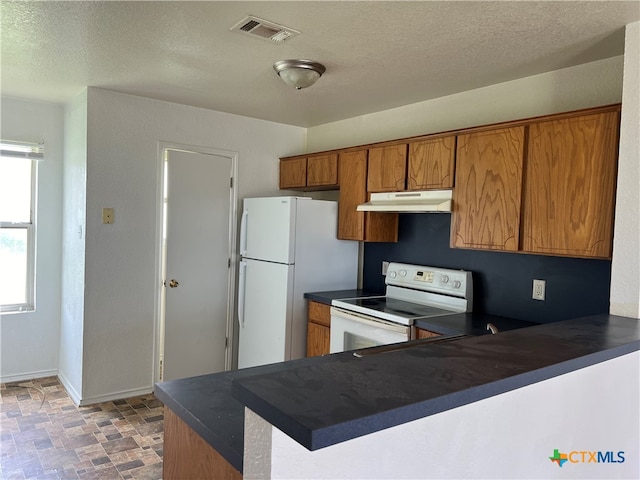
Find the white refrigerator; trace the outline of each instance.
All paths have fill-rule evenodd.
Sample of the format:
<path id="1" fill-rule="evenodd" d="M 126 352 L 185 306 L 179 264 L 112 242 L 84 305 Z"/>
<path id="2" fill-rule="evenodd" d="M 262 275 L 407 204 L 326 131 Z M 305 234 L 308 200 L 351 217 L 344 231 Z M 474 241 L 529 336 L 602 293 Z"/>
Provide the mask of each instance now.
<path id="1" fill-rule="evenodd" d="M 304 357 L 306 353 L 307 310 L 305 292 L 352 289 L 357 287 L 358 265 L 358 242 L 337 240 L 337 202 L 300 197 L 281 197 L 249 198 L 244 200 L 240 236 L 240 260 L 238 299 L 239 343 L 238 369 Z"/>

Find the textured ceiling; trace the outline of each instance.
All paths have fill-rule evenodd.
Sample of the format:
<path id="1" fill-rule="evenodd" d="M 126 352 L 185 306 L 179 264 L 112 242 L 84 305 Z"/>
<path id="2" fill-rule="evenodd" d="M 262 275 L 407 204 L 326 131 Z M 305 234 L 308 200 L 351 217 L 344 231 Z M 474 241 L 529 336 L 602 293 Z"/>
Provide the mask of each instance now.
<path id="1" fill-rule="evenodd" d="M 383 2 L 239 1 L 161 2 L 109 1 L 17 2 L 1 0 L 1 94 L 62 103 L 91 86 L 294 125 L 311 126 L 404 105 L 514 79 L 622 54 L 624 45 L 624 25 L 640 20 L 640 1 L 444 2 Z M 326 74 L 312 87 L 298 91 L 286 86 L 274 73 L 272 63 L 287 58 L 310 58 L 326 65 Z M 281 44 L 229 30 L 249 14 L 298 30 L 301 34 Z"/>

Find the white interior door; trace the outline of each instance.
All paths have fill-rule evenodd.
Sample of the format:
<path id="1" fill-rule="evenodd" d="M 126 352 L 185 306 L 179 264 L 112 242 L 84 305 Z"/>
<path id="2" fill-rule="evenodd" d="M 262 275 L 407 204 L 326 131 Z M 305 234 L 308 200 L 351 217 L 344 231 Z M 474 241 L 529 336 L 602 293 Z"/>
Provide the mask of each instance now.
<path id="1" fill-rule="evenodd" d="M 231 259 L 234 220 L 231 181 L 233 174 L 233 158 L 212 154 L 168 149 L 165 158 L 165 212 L 164 317 L 161 380 L 168 380 L 224 371 L 226 366 L 229 330 L 232 314 L 230 257 Z"/>

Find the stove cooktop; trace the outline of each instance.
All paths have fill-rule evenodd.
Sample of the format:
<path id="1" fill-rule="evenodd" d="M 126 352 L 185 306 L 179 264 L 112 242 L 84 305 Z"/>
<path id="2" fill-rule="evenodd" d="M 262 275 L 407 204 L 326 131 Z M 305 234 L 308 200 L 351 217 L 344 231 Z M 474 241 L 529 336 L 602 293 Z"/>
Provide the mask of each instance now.
<path id="1" fill-rule="evenodd" d="M 334 306 L 366 315 L 406 325 L 412 325 L 416 319 L 438 316 L 454 314 L 458 312 L 433 306 L 414 303 L 399 299 L 383 296 L 336 300 L 332 301 Z"/>
<path id="2" fill-rule="evenodd" d="M 472 272 L 458 270 L 390 262 L 387 269 L 385 281 L 386 287 L 385 295 L 337 300 L 333 300 L 332 305 L 339 308 L 375 319 L 385 320 L 405 325 L 413 325 L 415 319 L 449 315 L 470 311 L 472 307 Z"/>

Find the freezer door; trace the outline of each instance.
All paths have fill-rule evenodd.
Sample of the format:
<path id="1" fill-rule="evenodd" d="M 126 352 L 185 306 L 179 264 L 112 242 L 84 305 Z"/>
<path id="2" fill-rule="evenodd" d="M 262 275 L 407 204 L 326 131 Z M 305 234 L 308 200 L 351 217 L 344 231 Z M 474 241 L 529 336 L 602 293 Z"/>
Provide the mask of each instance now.
<path id="1" fill-rule="evenodd" d="M 307 200 L 294 197 L 268 197 L 266 198 L 249 198 L 244 200 L 241 224 L 240 255 L 246 258 L 264 260 L 273 262 L 289 264 L 294 262 L 295 242 L 295 223 L 297 202 Z"/>
<path id="2" fill-rule="evenodd" d="M 240 285 L 238 297 L 239 346 L 238 357 L 238 369 L 278 362 L 290 359 L 292 312 L 292 304 L 293 266 L 248 259 L 244 259 L 240 265 Z"/>

